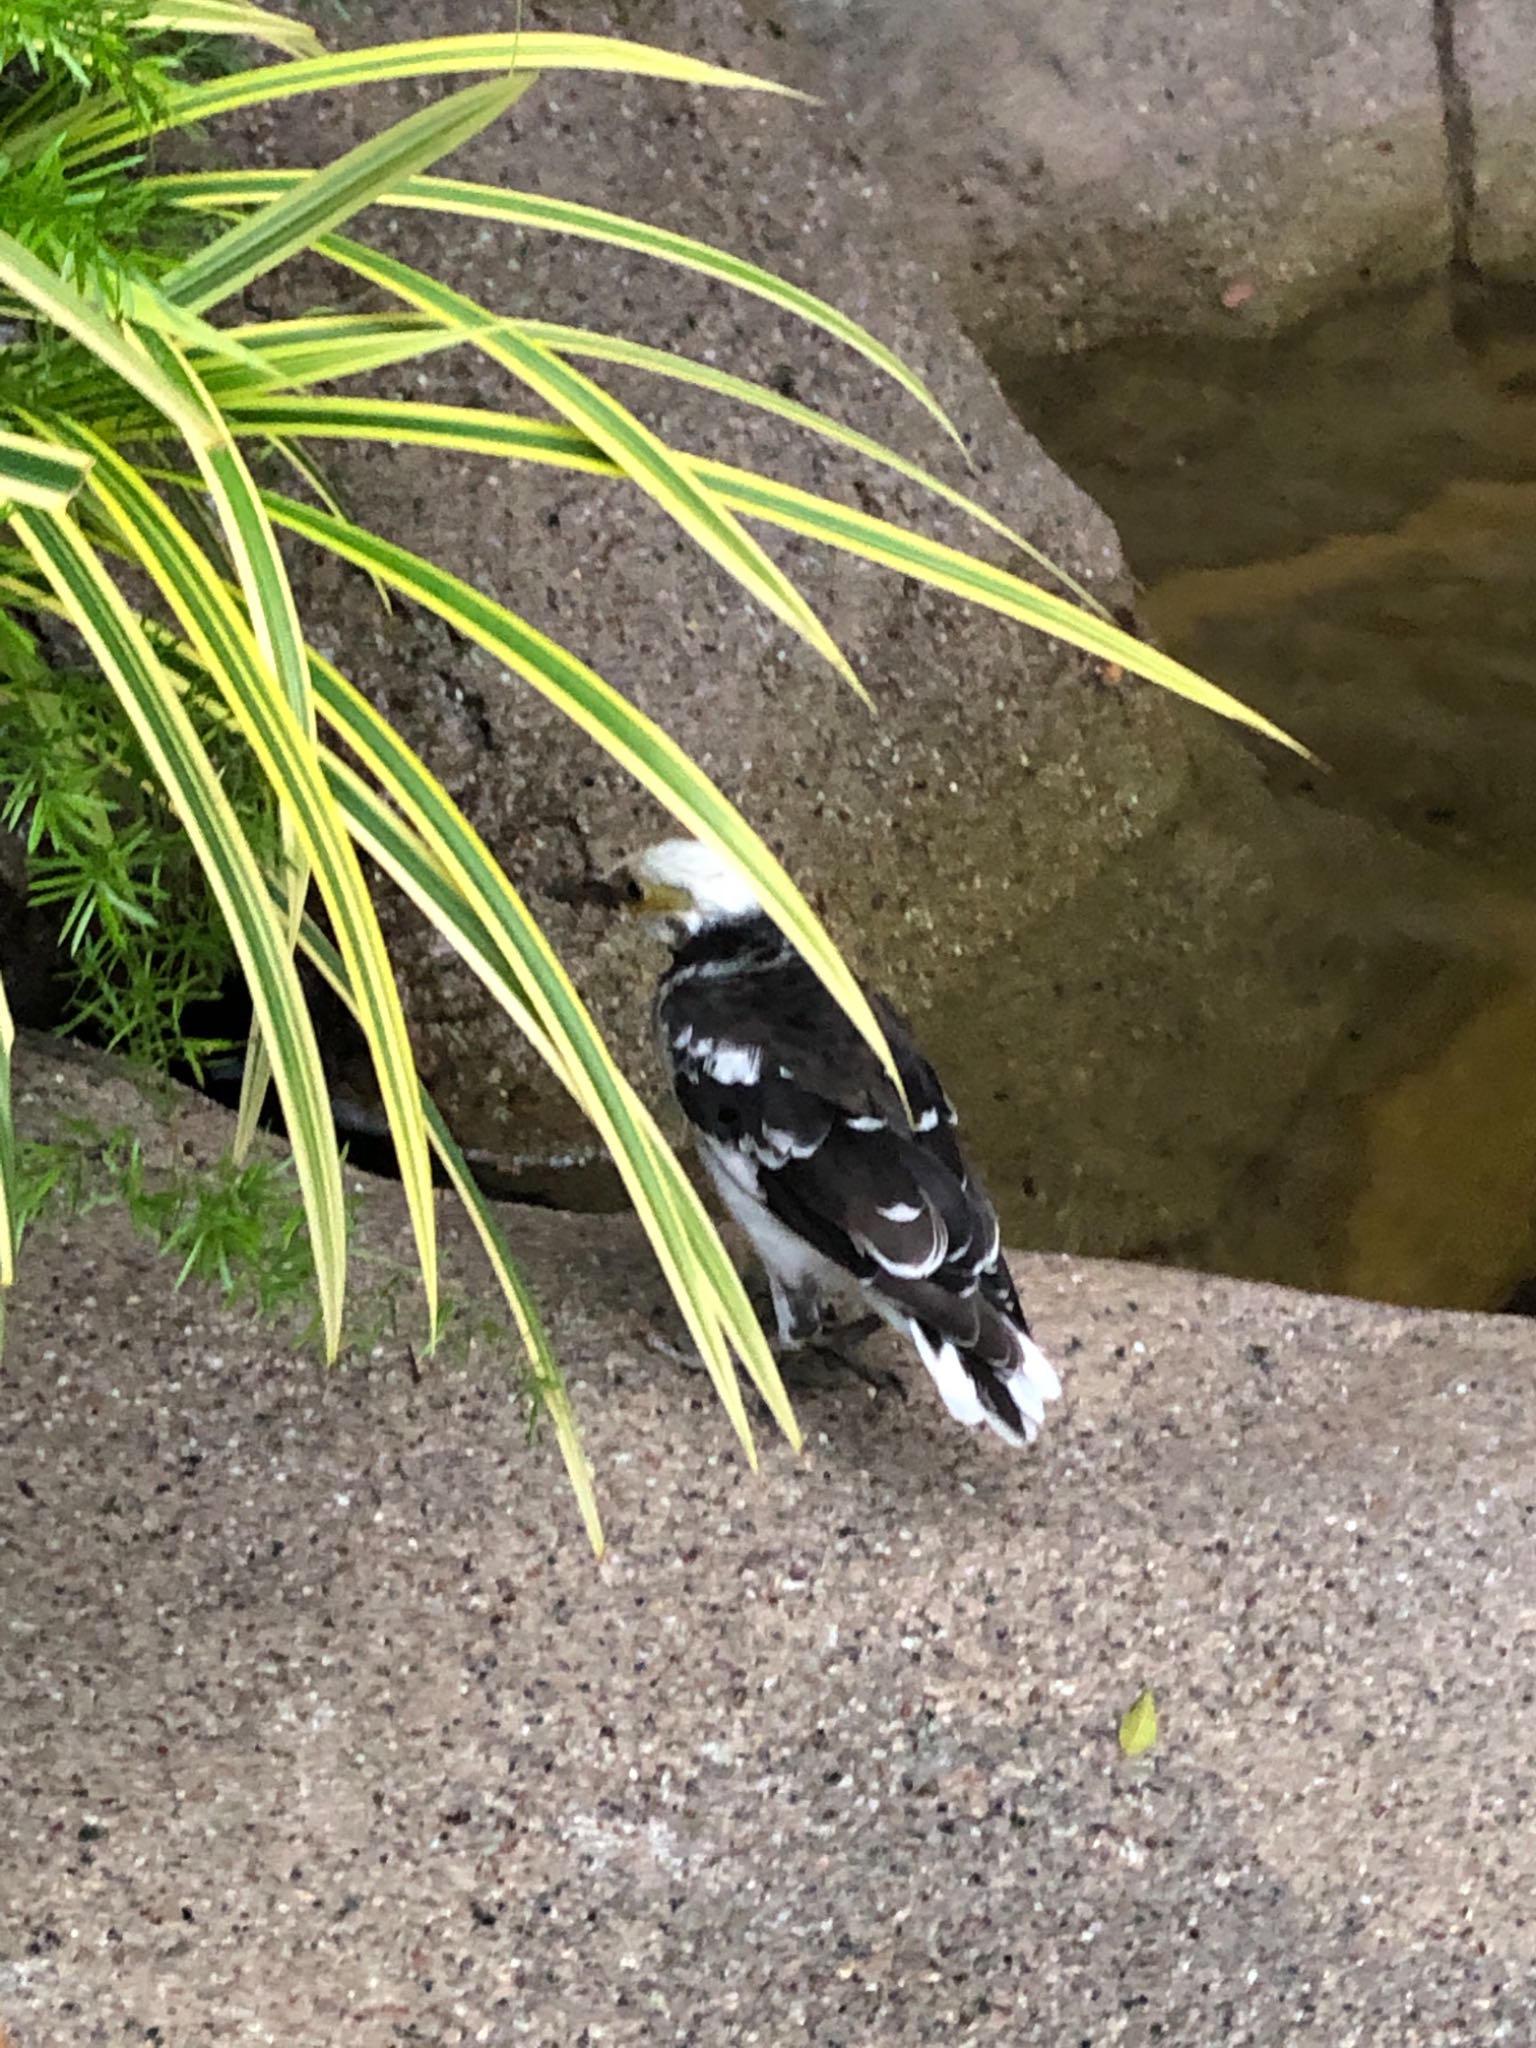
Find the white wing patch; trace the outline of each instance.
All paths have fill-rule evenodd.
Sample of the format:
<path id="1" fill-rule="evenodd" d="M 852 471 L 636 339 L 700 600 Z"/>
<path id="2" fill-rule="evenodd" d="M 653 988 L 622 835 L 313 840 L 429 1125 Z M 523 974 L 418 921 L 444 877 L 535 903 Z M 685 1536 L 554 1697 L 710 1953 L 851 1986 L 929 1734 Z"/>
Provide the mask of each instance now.
<path id="1" fill-rule="evenodd" d="M 877 1206 L 877 1213 L 885 1219 L 900 1224 L 916 1221 L 922 1213 L 922 1205 L 898 1201 L 891 1204 Z"/>
<path id="2" fill-rule="evenodd" d="M 791 1132 L 765 1125 L 763 1129 L 763 1142 L 757 1149 L 759 1158 L 768 1166 L 780 1166 L 790 1160 L 810 1158 L 818 1151 L 822 1140 L 814 1136 L 801 1141 Z"/>
<path id="3" fill-rule="evenodd" d="M 859 1233 L 852 1233 L 852 1241 L 878 1264 L 882 1270 L 894 1278 L 905 1279 L 920 1279 L 930 1277 L 943 1263 L 948 1251 L 948 1236 L 941 1220 L 930 1212 L 934 1235 L 929 1247 L 916 1259 L 909 1261 L 898 1260 Z M 900 1219 L 906 1221 L 915 1220 L 920 1211 L 914 1211 L 913 1217 Z"/>
<path id="4" fill-rule="evenodd" d="M 696 1040 L 691 1050 L 699 1059 L 704 1071 L 721 1086 L 751 1086 L 757 1083 L 761 1072 L 762 1056 L 760 1047 L 722 1041 Z"/>
<path id="5" fill-rule="evenodd" d="M 671 1052 L 687 1066 L 699 1069 L 721 1086 L 754 1086 L 760 1077 L 762 1065 L 761 1048 L 703 1035 L 695 1035 L 692 1025 L 684 1023 L 671 1037 Z"/>

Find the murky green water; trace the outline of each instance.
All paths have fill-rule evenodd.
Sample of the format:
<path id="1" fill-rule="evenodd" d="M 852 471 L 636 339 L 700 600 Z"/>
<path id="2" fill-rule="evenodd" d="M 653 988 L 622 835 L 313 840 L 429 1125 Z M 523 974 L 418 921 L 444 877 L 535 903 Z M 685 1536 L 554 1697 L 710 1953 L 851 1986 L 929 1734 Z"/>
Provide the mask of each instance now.
<path id="1" fill-rule="evenodd" d="M 1028 426 L 1113 516 L 1143 588 L 1142 614 L 1162 643 L 1306 740 L 1333 772 L 1273 759 L 1259 805 L 1215 797 L 1137 853 L 1144 873 L 1117 872 L 1030 961 L 991 960 L 935 1021 L 942 1040 L 998 1077 L 979 1142 L 1010 1227 L 1022 1241 L 1175 1257 L 1188 1263 L 1406 1301 L 1495 1307 L 1536 1275 L 1536 292 L 1493 289 L 1457 334 L 1441 290 L 1346 303 L 1278 341 L 1122 343 L 1083 358 L 997 364 Z M 1080 1081 L 1046 1097 L 1030 1083 L 1030 1034 L 1067 1031 L 1081 1051 Z M 1137 893 L 1188 900 L 1185 924 L 1137 920 Z"/>

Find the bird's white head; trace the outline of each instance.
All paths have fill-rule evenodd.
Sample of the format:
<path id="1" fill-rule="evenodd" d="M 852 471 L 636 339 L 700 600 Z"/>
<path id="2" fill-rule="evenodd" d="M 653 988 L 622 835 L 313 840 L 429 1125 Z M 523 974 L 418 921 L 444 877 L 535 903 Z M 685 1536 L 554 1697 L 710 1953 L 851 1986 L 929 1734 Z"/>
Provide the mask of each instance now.
<path id="1" fill-rule="evenodd" d="M 626 862 L 618 873 L 618 888 L 628 910 L 654 925 L 674 944 L 711 926 L 744 920 L 761 914 L 761 903 L 741 869 L 704 843 L 682 838 L 664 841 Z"/>

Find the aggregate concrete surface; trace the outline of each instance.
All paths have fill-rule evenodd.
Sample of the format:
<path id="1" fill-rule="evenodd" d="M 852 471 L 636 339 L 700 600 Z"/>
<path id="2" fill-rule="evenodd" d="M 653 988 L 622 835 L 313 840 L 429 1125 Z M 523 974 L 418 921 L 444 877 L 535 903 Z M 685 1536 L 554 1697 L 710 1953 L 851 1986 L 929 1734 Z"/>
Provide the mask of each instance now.
<path id="1" fill-rule="evenodd" d="M 1145 1268 L 1021 1255 L 1018 1277 L 1068 1392 L 1041 1445 L 1024 1457 L 950 1426 L 915 1367 L 906 1404 L 843 1379 L 800 1396 L 805 1455 L 763 1434 L 761 1471 L 748 1470 L 707 1387 L 645 1345 L 663 1289 L 631 1224 L 518 1210 L 508 1218 L 549 1311 L 598 1473 L 612 1547 L 600 1567 L 586 1552 L 548 1435 L 529 1441 L 500 1358 L 423 1364 L 397 1342 L 333 1371 L 172 1277 L 110 1208 L 29 1237 L 0 1382 L 0 2020 L 13 2048 L 59 2043 L 818 2043 L 1495 2043 L 1536 2033 L 1530 1713 L 1536 1626 L 1536 1333 L 1522 1321 L 1408 1312 Z M 23 1117 L 146 1121 L 105 1064 L 23 1053 Z M 151 1131 L 150 1161 L 224 1142 L 219 1113 L 186 1104 Z M 396 1190 L 365 1200 L 365 1293 L 405 1242 Z M 1156 1688 L 1162 1733 L 1150 1757 L 1121 1756 L 1116 1722 L 1144 1684 Z M 450 1285 L 475 1287 L 465 1234 L 444 1210 Z"/>

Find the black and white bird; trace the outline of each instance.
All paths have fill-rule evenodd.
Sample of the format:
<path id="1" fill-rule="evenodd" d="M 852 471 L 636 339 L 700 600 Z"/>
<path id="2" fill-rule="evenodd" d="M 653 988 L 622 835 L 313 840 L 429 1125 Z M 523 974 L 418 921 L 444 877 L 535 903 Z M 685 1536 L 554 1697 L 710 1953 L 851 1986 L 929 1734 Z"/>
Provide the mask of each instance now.
<path id="1" fill-rule="evenodd" d="M 725 1206 L 742 1226 L 767 1272 L 782 1346 L 790 1349 L 815 1340 L 838 1305 L 855 1298 L 911 1339 L 953 1418 L 969 1426 L 984 1424 L 1013 1445 L 1032 1442 L 1061 1386 L 1049 1361 L 1033 1341 L 1001 1249 L 997 1215 L 958 1144 L 955 1111 L 899 1014 L 879 995 L 870 998 L 888 1041 L 911 1111 L 910 1120 L 884 1069 L 809 967 L 770 921 L 740 870 L 699 842 L 671 839 L 626 864 L 619 887 L 631 910 L 659 925 L 674 949 L 655 1001 L 658 1037 L 702 1160 Z"/>

